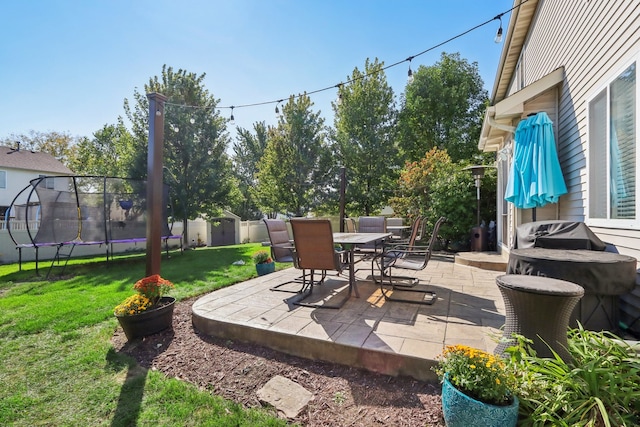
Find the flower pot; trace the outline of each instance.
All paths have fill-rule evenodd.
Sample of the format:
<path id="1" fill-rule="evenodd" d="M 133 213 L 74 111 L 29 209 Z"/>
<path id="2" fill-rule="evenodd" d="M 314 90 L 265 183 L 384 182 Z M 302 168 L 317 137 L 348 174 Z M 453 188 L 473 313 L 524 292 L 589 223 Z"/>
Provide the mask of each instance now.
<path id="1" fill-rule="evenodd" d="M 172 326 L 172 319 L 175 302 L 175 298 L 166 296 L 161 298 L 156 308 L 152 308 L 139 314 L 132 315 L 116 316 L 128 340 L 155 334 Z"/>
<path id="2" fill-rule="evenodd" d="M 256 264 L 256 270 L 259 276 L 262 276 L 266 274 L 273 273 L 275 270 L 275 264 L 276 263 L 272 262 L 270 263 L 266 263 Z"/>
<path id="3" fill-rule="evenodd" d="M 518 410 L 519 402 L 516 395 L 512 404 L 507 406 L 497 406 L 481 402 L 467 396 L 450 383 L 447 375 L 445 375 L 442 390 L 442 408 L 445 422 L 448 427 L 511 427 L 516 426 L 518 417 Z"/>

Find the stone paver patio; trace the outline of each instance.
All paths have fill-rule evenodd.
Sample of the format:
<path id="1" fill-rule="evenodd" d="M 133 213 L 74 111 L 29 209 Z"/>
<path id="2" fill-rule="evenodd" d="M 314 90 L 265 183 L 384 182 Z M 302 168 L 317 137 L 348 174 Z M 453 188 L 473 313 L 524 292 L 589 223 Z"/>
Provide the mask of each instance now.
<path id="1" fill-rule="evenodd" d="M 357 265 L 361 270 L 357 271 L 359 298 L 352 296 L 341 309 L 301 307 L 293 304 L 297 294 L 269 290 L 274 286 L 300 276 L 301 271 L 291 268 L 263 276 L 213 292 L 199 299 L 193 306 L 193 323 L 198 330 L 208 335 L 256 343 L 287 353 L 308 358 L 330 361 L 392 375 L 406 375 L 421 379 L 435 379 L 431 367 L 445 345 L 464 344 L 491 352 L 495 349 L 505 318 L 503 299 L 496 285 L 495 278 L 504 272 L 475 267 L 473 261 L 455 262 L 453 256 L 435 255 L 424 270 L 415 274 L 426 287 L 437 292 L 437 301 L 432 305 L 422 305 L 385 301 L 378 286 L 371 279 L 371 273 L 364 262 Z M 348 277 L 329 274 L 324 285 L 315 287 L 311 301 L 329 302 L 343 298 L 348 289 Z M 290 284 L 280 289 L 298 290 L 300 284 Z M 484 255 L 480 264 L 485 267 L 489 257 Z"/>

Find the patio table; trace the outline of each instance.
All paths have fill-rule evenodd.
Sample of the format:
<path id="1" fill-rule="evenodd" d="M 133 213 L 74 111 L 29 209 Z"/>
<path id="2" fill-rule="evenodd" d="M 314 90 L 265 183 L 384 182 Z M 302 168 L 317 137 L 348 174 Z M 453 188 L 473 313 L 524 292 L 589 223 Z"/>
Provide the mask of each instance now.
<path id="1" fill-rule="evenodd" d="M 335 232 L 333 236 L 334 243 L 342 245 L 345 248 L 348 255 L 349 273 L 349 297 L 352 292 L 359 298 L 359 293 L 356 285 L 355 274 L 355 256 L 354 254 L 356 245 L 366 244 L 379 241 L 383 241 L 393 234 L 389 232 L 385 233 L 359 233 Z"/>

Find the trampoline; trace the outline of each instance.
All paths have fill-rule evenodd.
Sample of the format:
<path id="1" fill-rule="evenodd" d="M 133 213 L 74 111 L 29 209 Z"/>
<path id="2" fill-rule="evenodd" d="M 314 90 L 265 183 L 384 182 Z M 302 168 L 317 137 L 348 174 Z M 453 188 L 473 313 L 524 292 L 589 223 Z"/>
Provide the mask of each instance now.
<path id="1" fill-rule="evenodd" d="M 21 271 L 22 264 L 22 249 L 35 249 L 36 272 L 38 272 L 39 248 L 46 247 L 56 247 L 56 252 L 51 267 L 64 256 L 66 265 L 76 246 L 87 245 L 105 245 L 107 260 L 113 256 L 113 245 L 119 243 L 129 243 L 146 242 L 147 220 L 146 181 L 136 179 L 100 176 L 43 176 L 32 180 L 13 200 L 10 209 L 13 213 L 13 218 L 9 217 L 8 221 L 25 221 L 27 239 L 19 240 L 11 231 L 13 227 L 7 226 L 11 238 L 19 252 L 19 267 Z M 169 202 L 169 188 L 165 183 L 163 194 L 162 216 L 163 220 L 161 238 L 168 252 L 168 239 L 179 239 L 182 250 L 182 235 L 172 235 L 168 222 Z M 18 204 L 19 199 L 25 200 L 26 194 L 26 202 Z M 63 253 L 65 247 L 68 251 Z"/>

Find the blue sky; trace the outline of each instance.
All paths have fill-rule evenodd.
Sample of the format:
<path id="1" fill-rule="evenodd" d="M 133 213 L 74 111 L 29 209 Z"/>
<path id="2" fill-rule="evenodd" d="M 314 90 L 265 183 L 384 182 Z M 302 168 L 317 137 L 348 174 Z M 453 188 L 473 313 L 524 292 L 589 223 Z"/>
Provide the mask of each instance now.
<path id="1" fill-rule="evenodd" d="M 426 50 L 511 8 L 513 0 L 201 0 L 91 0 L 23 0 L 3 2 L 0 8 L 0 137 L 36 131 L 67 132 L 75 136 L 90 136 L 104 125 L 116 123 L 118 116 L 124 116 L 123 100 L 132 100 L 135 88 L 142 91 L 149 78 L 161 74 L 163 64 L 199 74 L 206 73 L 205 86 L 220 102 L 220 107 L 266 102 L 335 85 L 347 79 L 356 66 L 363 71 L 366 58 L 377 58 L 389 65 Z M 456 40 L 412 60 L 412 69 L 435 64 L 442 52 L 460 52 L 463 58 L 477 63 L 487 91 L 491 92 L 502 46 L 493 41 L 499 22 L 495 21 Z M 236 125 L 250 129 L 257 120 L 276 124 L 275 103 L 263 106 L 234 109 Z M 311 95 L 315 111 L 321 111 L 328 124 L 333 124 L 331 102 L 336 96 L 334 89 Z M 386 70 L 386 76 L 398 99 L 406 84 L 408 66 L 407 62 Z M 502 17 L 505 34 L 509 14 Z M 223 108 L 222 114 L 227 117 L 231 111 Z"/>

